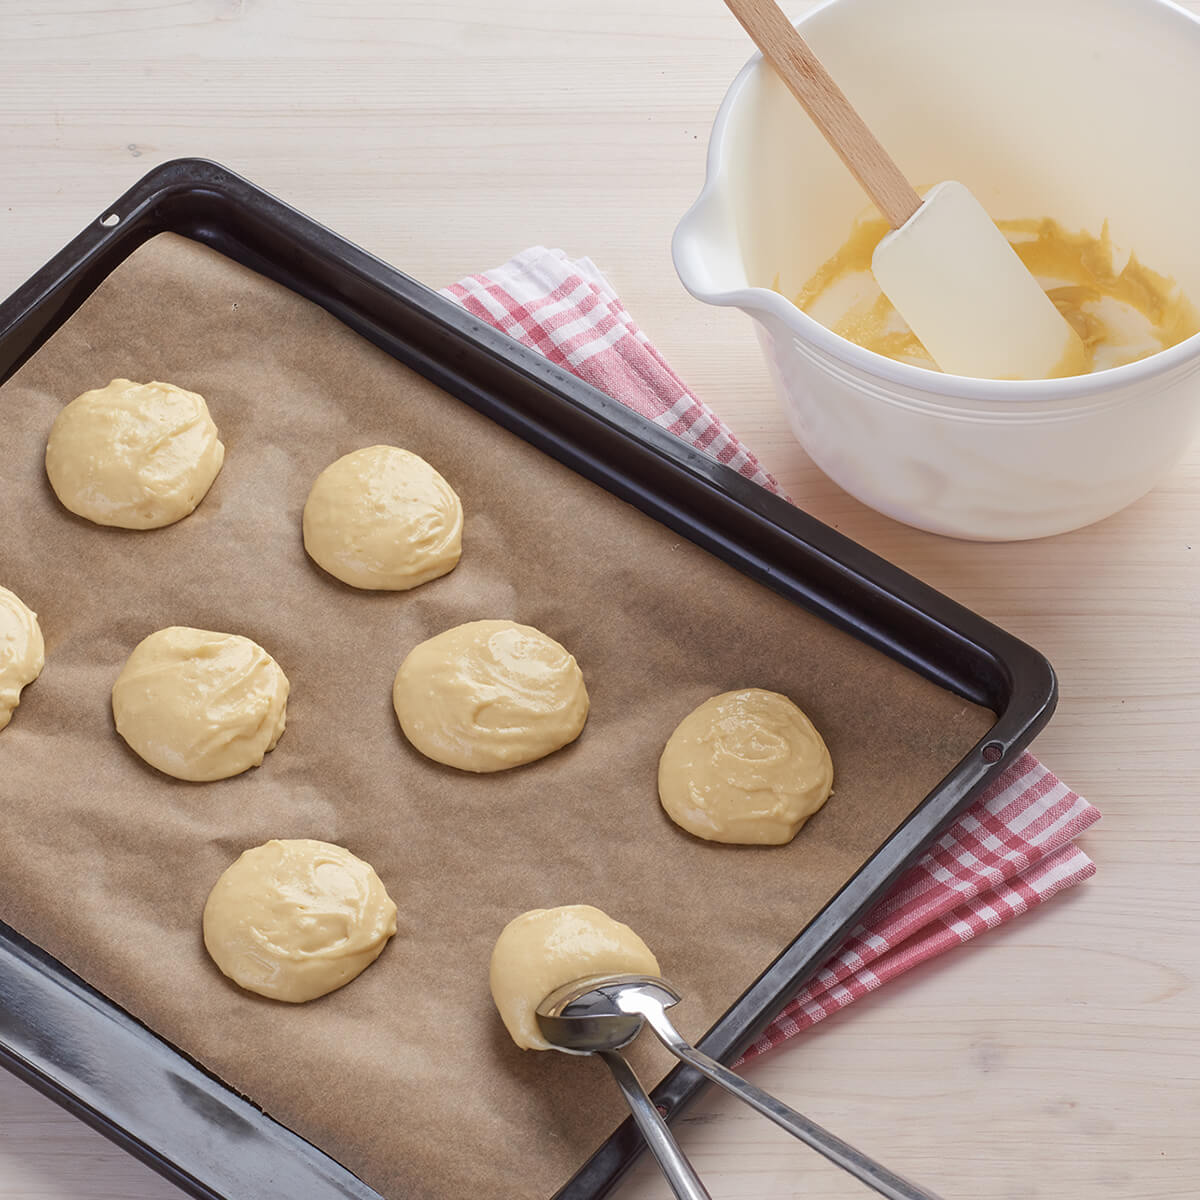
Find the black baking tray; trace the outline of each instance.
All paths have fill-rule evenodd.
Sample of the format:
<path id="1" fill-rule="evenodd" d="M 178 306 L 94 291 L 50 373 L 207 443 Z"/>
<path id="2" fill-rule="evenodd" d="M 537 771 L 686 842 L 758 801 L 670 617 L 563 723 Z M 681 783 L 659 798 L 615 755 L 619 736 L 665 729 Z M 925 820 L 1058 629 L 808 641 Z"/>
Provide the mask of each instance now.
<path id="1" fill-rule="evenodd" d="M 1024 748 L 1050 717 L 1057 697 L 1055 674 L 1040 653 L 782 500 L 708 457 L 218 164 L 186 158 L 153 169 L 0 306 L 0 381 L 8 378 L 139 244 L 167 230 L 196 240 L 310 299 L 397 359 L 522 438 L 784 596 L 964 698 L 996 712 L 993 727 L 842 890 L 708 1032 L 700 1044 L 712 1056 L 731 1062 L 835 951 L 853 926 L 932 839 Z M 264 1114 L 12 929 L 0 923 L 0 1062 L 187 1191 L 206 1200 L 380 1198 L 344 1167 Z M 642 1147 L 628 1121 L 559 1192 L 554 1200 L 595 1200 L 609 1192 Z M 654 1099 L 671 1119 L 703 1086 L 695 1072 L 679 1067 L 654 1091 Z"/>

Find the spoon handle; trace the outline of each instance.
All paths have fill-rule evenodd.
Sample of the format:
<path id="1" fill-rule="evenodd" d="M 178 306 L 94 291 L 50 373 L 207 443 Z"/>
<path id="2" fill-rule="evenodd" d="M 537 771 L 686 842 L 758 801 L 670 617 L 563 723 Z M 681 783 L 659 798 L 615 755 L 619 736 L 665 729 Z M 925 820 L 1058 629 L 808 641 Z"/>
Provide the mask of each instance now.
<path id="1" fill-rule="evenodd" d="M 935 1194 L 904 1179 L 769 1094 L 751 1084 L 692 1046 L 680 1035 L 657 1002 L 637 1006 L 653 1031 L 666 1048 L 680 1060 L 752 1107 L 760 1113 L 889 1200 L 940 1200 Z"/>
<path id="2" fill-rule="evenodd" d="M 712 1200 L 709 1193 L 682 1152 L 654 1104 L 646 1094 L 633 1069 L 621 1054 L 613 1050 L 597 1052 L 608 1066 L 624 1097 L 636 1124 L 657 1161 L 677 1200 Z"/>

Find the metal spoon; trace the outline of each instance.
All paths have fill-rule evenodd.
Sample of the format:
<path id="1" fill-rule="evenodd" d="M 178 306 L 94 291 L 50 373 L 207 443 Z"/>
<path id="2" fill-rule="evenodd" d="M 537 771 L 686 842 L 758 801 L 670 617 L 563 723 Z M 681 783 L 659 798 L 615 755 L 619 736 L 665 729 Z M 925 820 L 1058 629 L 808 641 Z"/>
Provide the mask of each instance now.
<path id="1" fill-rule="evenodd" d="M 710 1195 L 677 1144 L 657 1109 L 646 1093 L 633 1069 L 619 1050 L 636 1038 L 643 1025 L 642 1017 L 613 1014 L 607 996 L 594 1016 L 585 996 L 574 1007 L 570 1016 L 543 1015 L 540 1006 L 537 1017 L 542 1034 L 557 1049 L 565 1053 L 580 1055 L 596 1054 L 605 1062 L 621 1090 L 635 1122 L 678 1200 L 711 1200 Z"/>
<path id="2" fill-rule="evenodd" d="M 592 1038 L 600 1038 L 603 1028 L 623 1046 L 638 1035 L 643 1019 L 666 1048 L 679 1059 L 743 1101 L 888 1200 L 940 1200 L 935 1194 L 903 1179 L 772 1096 L 734 1074 L 713 1059 L 694 1048 L 678 1033 L 665 1012 L 682 998 L 669 983 L 657 977 L 624 975 L 590 977 L 573 982 L 549 995 L 536 1010 L 543 1035 L 555 1045 L 560 1038 L 571 1039 L 577 1022 L 586 1025 Z"/>

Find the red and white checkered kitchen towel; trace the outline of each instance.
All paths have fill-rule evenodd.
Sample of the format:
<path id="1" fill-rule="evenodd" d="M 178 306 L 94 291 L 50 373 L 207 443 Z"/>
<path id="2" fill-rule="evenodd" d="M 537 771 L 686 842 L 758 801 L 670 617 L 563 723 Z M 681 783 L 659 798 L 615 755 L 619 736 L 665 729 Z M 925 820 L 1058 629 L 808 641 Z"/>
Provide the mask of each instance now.
<path id="1" fill-rule="evenodd" d="M 1027 911 L 1094 874 L 1095 866 L 1073 840 L 1099 818 L 1099 812 L 1027 753 L 996 780 L 987 791 L 904 876 L 810 984 L 806 985 L 743 1059 L 752 1058 L 784 1042 L 905 971 Z M 607 281 L 589 259 L 571 260 L 561 251 L 535 247 L 495 269 L 468 277 L 443 291 L 474 314 L 761 485 L 779 493 L 778 484 L 712 411 L 694 397 L 634 322 Z"/>

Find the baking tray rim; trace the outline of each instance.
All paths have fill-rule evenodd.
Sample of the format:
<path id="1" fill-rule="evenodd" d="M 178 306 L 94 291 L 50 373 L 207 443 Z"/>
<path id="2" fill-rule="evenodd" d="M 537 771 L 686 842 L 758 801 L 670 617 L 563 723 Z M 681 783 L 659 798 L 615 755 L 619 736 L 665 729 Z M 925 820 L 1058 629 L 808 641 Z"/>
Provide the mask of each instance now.
<path id="1" fill-rule="evenodd" d="M 1040 653 L 639 415 L 222 166 L 203 158 L 175 159 L 153 168 L 0 306 L 0 383 L 5 380 L 54 332 L 114 268 L 149 238 L 170 230 L 199 241 L 295 290 L 455 396 L 756 579 L 960 695 L 992 706 L 998 721 L 714 1025 L 700 1044 L 713 1056 L 729 1061 L 751 1042 L 905 867 L 1022 751 L 1050 718 L 1057 700 L 1055 672 Z M 675 482 L 709 512 L 658 510 L 664 498 L 641 492 L 612 465 L 606 469 L 552 424 L 517 416 L 509 401 L 492 395 L 486 380 L 451 373 L 403 334 L 377 325 L 343 292 L 321 298 L 294 286 L 281 259 L 249 261 L 230 250 L 252 251 L 237 224 L 251 217 L 333 271 L 343 288 L 389 300 L 405 318 L 425 322 L 425 333 L 457 342 L 466 355 L 561 403 L 560 411 L 610 436 L 631 454 L 648 452 L 656 469 L 673 469 Z M 978 655 L 993 691 L 982 699 L 973 682 L 950 681 L 846 616 L 748 556 L 745 547 L 724 542 L 710 512 L 755 519 L 747 526 L 786 534 L 820 565 L 827 561 L 869 598 L 903 604 Z M 231 1120 L 256 1123 L 274 1152 L 291 1153 L 333 1184 L 331 1195 L 377 1196 L 345 1168 L 268 1116 L 0 921 L 0 962 L 43 997 L 71 996 L 92 1019 L 149 1040 L 200 1077 L 192 1082 L 229 1109 Z M 159 1142 L 124 1126 L 48 1055 L 24 1052 L 11 1038 L 12 1016 L 0 985 L 0 1062 L 189 1192 L 207 1198 L 225 1197 Z M 556 1195 L 556 1200 L 589 1200 L 607 1193 L 637 1156 L 641 1141 L 627 1121 Z M 695 1072 L 678 1067 L 654 1091 L 655 1100 L 673 1117 L 704 1085 Z M 203 219 L 186 222 L 170 209 L 198 201 Z"/>

